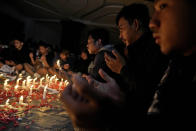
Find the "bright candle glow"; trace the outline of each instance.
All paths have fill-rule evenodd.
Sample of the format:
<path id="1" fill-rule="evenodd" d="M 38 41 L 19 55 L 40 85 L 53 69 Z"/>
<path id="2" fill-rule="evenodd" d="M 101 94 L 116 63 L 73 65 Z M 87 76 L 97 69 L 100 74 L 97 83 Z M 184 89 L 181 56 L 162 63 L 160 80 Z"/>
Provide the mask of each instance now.
<path id="1" fill-rule="evenodd" d="M 17 85 L 19 85 L 19 81 L 23 78 L 18 78 L 16 84 Z"/>
<path id="2" fill-rule="evenodd" d="M 48 87 L 47 84 L 44 88 L 43 97 L 44 100 L 46 98 L 47 88 Z"/>
<path id="3" fill-rule="evenodd" d="M 22 95 L 19 99 L 19 104 L 23 104 L 23 97 Z"/>

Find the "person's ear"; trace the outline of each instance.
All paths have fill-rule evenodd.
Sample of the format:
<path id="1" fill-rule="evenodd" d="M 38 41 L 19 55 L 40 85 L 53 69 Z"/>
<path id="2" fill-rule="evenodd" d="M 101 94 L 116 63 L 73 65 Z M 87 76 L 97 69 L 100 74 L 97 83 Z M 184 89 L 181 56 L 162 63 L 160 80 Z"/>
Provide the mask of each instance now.
<path id="1" fill-rule="evenodd" d="M 136 32 L 139 31 L 140 25 L 138 20 L 136 18 L 135 20 L 134 18 L 132 26 L 133 24 L 134 27 Z"/>

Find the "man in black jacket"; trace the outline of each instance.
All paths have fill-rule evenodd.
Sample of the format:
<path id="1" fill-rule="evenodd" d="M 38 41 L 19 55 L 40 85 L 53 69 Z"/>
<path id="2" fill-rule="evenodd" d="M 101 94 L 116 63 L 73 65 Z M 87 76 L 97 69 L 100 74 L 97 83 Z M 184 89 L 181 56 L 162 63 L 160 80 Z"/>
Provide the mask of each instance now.
<path id="1" fill-rule="evenodd" d="M 167 61 L 161 53 L 158 46 L 154 44 L 153 39 L 148 27 L 149 19 L 148 10 L 146 6 L 141 4 L 132 4 L 134 5 L 127 6 L 122 9 L 117 18 L 117 23 L 119 27 L 120 31 L 120 37 L 127 47 L 128 53 L 127 60 L 122 59 L 122 57 L 115 51 L 112 52 L 116 58 L 113 58 L 106 54 L 105 55 L 105 59 L 107 64 L 113 72 L 120 74 L 124 80 L 120 82 L 116 83 L 117 82 L 102 71 L 104 70 L 99 70 L 99 72 L 102 77 L 107 83 L 101 83 L 94 80 L 90 78 L 87 78 L 89 85 L 86 84 L 85 80 L 77 76 L 73 80 L 75 84 L 73 89 L 69 89 L 62 96 L 67 107 L 72 109 L 70 114 L 73 118 L 76 125 L 83 127 L 87 126 L 91 127 L 102 126 L 110 127 L 112 122 L 115 127 L 120 126 L 122 127 L 129 126 L 128 122 L 133 124 L 130 126 L 134 126 L 134 122 L 138 122 L 143 121 L 145 117 L 153 95 L 155 88 L 159 81 L 164 70 L 164 65 L 166 65 Z M 86 98 L 92 104 L 82 103 L 87 106 L 83 112 L 78 112 L 69 104 L 71 98 L 69 93 L 75 90 L 79 92 L 78 93 Z M 76 101 L 73 100 L 74 105 L 81 104 L 76 97 Z M 90 114 L 84 114 L 88 109 L 92 111 Z M 92 116 L 93 119 L 86 117 L 77 117 L 80 116 L 87 116 Z M 87 125 L 88 121 L 91 123 Z M 124 120 L 127 118 L 129 121 Z M 99 89 L 103 89 L 100 91 Z M 95 113 L 92 115 L 91 113 Z"/>
<path id="2" fill-rule="evenodd" d="M 116 58 L 112 58 L 105 53 L 105 59 L 108 66 L 114 72 L 120 74 L 124 81 L 124 83 L 128 83 L 128 86 L 126 86 L 125 93 L 127 96 L 127 106 L 128 104 L 127 112 L 134 113 L 129 115 L 134 119 L 134 115 L 137 118 L 144 118 L 145 115 L 152 99 L 153 93 L 162 75 L 167 64 L 167 60 L 165 56 L 161 52 L 158 45 L 155 44 L 151 33 L 148 26 L 149 22 L 149 18 L 148 9 L 145 5 L 141 4 L 131 4 L 133 5 L 126 6 L 120 11 L 116 19 L 117 24 L 120 32 L 120 38 L 124 43 L 128 52 L 127 59 L 125 60 L 120 56 L 118 52 L 114 51 L 113 52 Z M 117 83 L 122 87 L 121 83 Z"/>
<path id="3" fill-rule="evenodd" d="M 168 121 L 174 121 L 179 124 L 177 126 L 182 126 L 186 123 L 192 124 L 187 121 L 194 119 L 196 115 L 195 111 L 195 107 L 196 71 L 196 23 L 196 19 L 195 15 L 196 9 L 196 0 L 156 0 L 154 4 L 155 12 L 149 25 L 153 32 L 153 36 L 156 40 L 156 44 L 160 46 L 162 52 L 170 57 L 170 62 L 167 69 L 160 82 L 154 95 L 154 99 L 148 111 L 149 118 L 159 120 L 165 119 Z M 177 122 L 182 122 L 183 124 L 181 125 Z"/>
<path id="4" fill-rule="evenodd" d="M 88 68 L 88 72 L 90 76 L 91 76 L 95 79 L 99 81 L 104 82 L 104 81 L 101 77 L 98 72 L 100 68 L 101 68 L 110 75 L 114 77 L 115 75 L 107 66 L 105 62 L 104 55 L 104 53 L 108 53 L 108 54 L 112 55 L 111 51 L 114 49 L 113 46 L 114 45 L 109 44 L 109 34 L 105 29 L 97 28 L 99 29 L 94 29 L 90 31 L 89 30 L 88 36 L 88 40 L 87 47 L 89 54 L 94 54 L 95 56 L 94 60 L 91 62 Z"/>

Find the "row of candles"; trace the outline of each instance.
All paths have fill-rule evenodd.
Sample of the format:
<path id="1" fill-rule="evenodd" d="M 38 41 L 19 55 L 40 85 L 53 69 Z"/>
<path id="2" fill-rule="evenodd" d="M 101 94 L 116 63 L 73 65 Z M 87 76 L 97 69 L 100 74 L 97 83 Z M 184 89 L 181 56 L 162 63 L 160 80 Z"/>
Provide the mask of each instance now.
<path id="1" fill-rule="evenodd" d="M 70 83 L 66 80 L 61 79 L 60 83 L 59 80 L 56 76 L 56 75 L 50 77 L 48 74 L 44 77 L 40 78 L 40 80 L 39 81 L 37 77 L 33 79 L 32 80 L 31 76 L 25 77 L 27 78 L 23 80 L 22 75 L 23 74 L 19 74 L 18 78 L 14 87 L 14 92 L 17 92 L 18 89 L 21 88 L 29 91 L 29 96 L 31 96 L 33 92 L 33 90 L 39 90 L 40 88 L 44 88 L 43 93 L 43 99 L 46 99 L 47 90 L 54 91 L 52 92 L 58 93 L 58 91 L 56 90 L 61 90 L 61 87 L 65 87 Z M 7 79 L 4 81 L 3 88 L 7 93 L 10 88 L 9 81 L 8 79 Z M 8 98 L 4 105 L 0 105 L 0 107 L 5 107 L 12 108 L 9 104 L 9 100 Z M 23 102 L 23 96 L 20 96 L 19 103 L 19 105 L 23 105 L 26 106 L 27 104 Z M 50 88 L 53 85 L 57 85 L 58 89 L 54 89 Z M 22 85 L 21 83 L 22 81 Z"/>
<path id="2" fill-rule="evenodd" d="M 33 108 L 38 108 L 42 107 L 57 108 L 50 103 L 57 100 L 58 96 L 57 94 L 65 87 L 70 83 L 66 80 L 62 80 L 64 79 L 59 80 L 55 75 L 50 77 L 48 74 L 46 76 L 39 79 L 38 78 L 34 78 L 34 79 L 29 76 L 25 78 L 20 74 L 19 73 L 18 78 L 14 83 L 12 80 L 5 79 L 3 84 L 3 88 L 0 87 L 0 130 L 5 129 L 7 128 L 6 124 L 11 123 L 15 124 L 14 125 L 14 126 L 18 126 L 19 124 L 18 120 L 22 119 L 20 115 L 18 114 L 24 114 L 28 113 L 29 110 Z M 62 68 L 60 66 L 60 60 L 58 60 L 57 63 L 58 69 L 59 67 L 60 72 L 62 72 Z M 4 78 L 4 74 L 0 74 L 0 78 Z M 36 100 L 33 103 L 32 100 Z M 2 103 L 5 101 L 5 104 Z"/>

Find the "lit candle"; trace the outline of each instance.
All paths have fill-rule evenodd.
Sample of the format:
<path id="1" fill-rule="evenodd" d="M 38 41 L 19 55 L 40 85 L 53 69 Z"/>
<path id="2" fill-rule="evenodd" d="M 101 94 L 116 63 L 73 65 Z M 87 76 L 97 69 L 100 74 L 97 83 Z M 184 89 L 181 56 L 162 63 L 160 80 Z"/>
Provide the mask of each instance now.
<path id="1" fill-rule="evenodd" d="M 23 104 L 23 97 L 22 95 L 19 99 L 19 104 Z"/>
<path id="2" fill-rule="evenodd" d="M 0 77 L 3 77 L 3 74 L 0 74 Z"/>
<path id="3" fill-rule="evenodd" d="M 40 86 L 44 85 L 43 84 L 44 77 L 43 76 L 40 80 Z"/>
<path id="4" fill-rule="evenodd" d="M 25 87 L 26 85 L 26 81 L 25 79 L 22 83 L 22 87 Z"/>
<path id="5" fill-rule="evenodd" d="M 29 96 L 30 95 L 31 97 L 32 94 L 33 84 L 30 88 Z"/>
<path id="6" fill-rule="evenodd" d="M 57 84 L 58 78 L 55 79 L 55 84 Z"/>
<path id="7" fill-rule="evenodd" d="M 47 79 L 49 75 L 47 73 L 46 75 L 46 79 Z"/>
<path id="8" fill-rule="evenodd" d="M 21 78 L 22 78 L 22 74 L 20 73 L 18 77 Z"/>
<path id="9" fill-rule="evenodd" d="M 19 81 L 23 78 L 18 78 L 16 84 L 17 85 L 19 85 Z"/>
<path id="10" fill-rule="evenodd" d="M 8 98 L 5 104 L 7 106 L 9 106 L 9 102 L 10 100 Z"/>
<path id="11" fill-rule="evenodd" d="M 66 85 L 67 87 L 69 84 L 69 82 L 67 82 Z"/>
<path id="12" fill-rule="evenodd" d="M 48 74 L 46 74 L 46 78 L 44 79 L 46 79 L 46 83 L 48 83 L 50 78 Z"/>
<path id="13" fill-rule="evenodd" d="M 56 76 L 52 76 L 49 81 L 49 86 L 52 82 L 54 78 L 55 79 Z"/>
<path id="14" fill-rule="evenodd" d="M 47 84 L 44 88 L 43 97 L 44 100 L 46 98 L 47 88 L 48 87 Z"/>
<path id="15" fill-rule="evenodd" d="M 62 80 L 59 85 L 59 90 L 60 90 L 63 84 Z"/>
<path id="16" fill-rule="evenodd" d="M 65 85 L 66 87 L 69 83 L 66 79 L 65 81 Z"/>
<path id="17" fill-rule="evenodd" d="M 31 83 L 32 79 L 28 78 L 30 79 L 27 79 L 26 84 L 27 87 L 29 87 Z"/>
<path id="18" fill-rule="evenodd" d="M 60 60 L 57 60 L 57 65 L 60 71 L 61 70 L 62 70 L 60 63 Z"/>
<path id="19" fill-rule="evenodd" d="M 29 86 L 32 79 L 31 80 L 31 76 L 28 76 L 26 79 L 26 86 Z"/>
<path id="20" fill-rule="evenodd" d="M 62 82 L 65 80 L 62 78 L 61 81 Z"/>
<path id="21" fill-rule="evenodd" d="M 28 104 L 23 102 L 23 97 L 22 95 L 19 99 L 19 104 L 22 105 L 27 106 Z"/>
<path id="22" fill-rule="evenodd" d="M 26 80 L 27 78 L 27 80 L 31 78 L 31 76 L 27 76 Z"/>
<path id="23" fill-rule="evenodd" d="M 14 90 L 15 91 L 17 91 L 18 87 L 18 85 L 15 85 Z"/>
<path id="24" fill-rule="evenodd" d="M 35 83 L 37 79 L 38 78 L 34 78 L 33 81 L 33 85 L 35 85 Z"/>
<path id="25" fill-rule="evenodd" d="M 7 88 L 5 88 L 9 85 L 8 84 L 9 79 L 6 79 L 4 83 L 4 89 L 7 90 Z"/>

